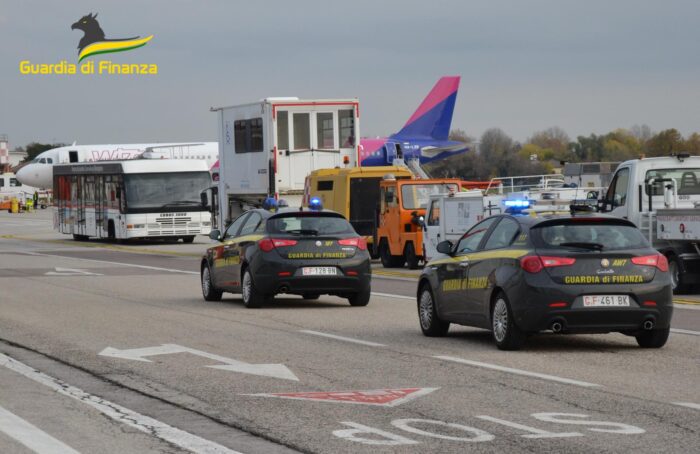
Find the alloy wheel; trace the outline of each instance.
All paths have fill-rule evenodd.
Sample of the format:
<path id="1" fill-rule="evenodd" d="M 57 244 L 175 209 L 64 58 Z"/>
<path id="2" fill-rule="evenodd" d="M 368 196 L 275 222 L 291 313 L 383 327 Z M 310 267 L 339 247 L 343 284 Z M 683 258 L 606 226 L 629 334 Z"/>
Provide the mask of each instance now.
<path id="1" fill-rule="evenodd" d="M 493 330 L 495 339 L 499 342 L 503 342 L 507 334 L 508 330 L 508 310 L 507 305 L 504 299 L 500 298 L 496 301 L 494 308 L 493 315 Z"/>

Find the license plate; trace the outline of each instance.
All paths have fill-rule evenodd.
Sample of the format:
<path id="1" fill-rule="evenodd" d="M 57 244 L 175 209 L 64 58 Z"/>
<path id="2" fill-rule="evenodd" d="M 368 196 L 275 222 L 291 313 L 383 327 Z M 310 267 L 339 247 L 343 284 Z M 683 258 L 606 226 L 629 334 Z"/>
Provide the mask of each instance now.
<path id="1" fill-rule="evenodd" d="M 583 297 L 583 307 L 621 307 L 630 306 L 629 299 L 629 295 L 588 295 Z"/>
<path id="2" fill-rule="evenodd" d="M 304 276 L 318 276 L 337 275 L 337 267 L 305 267 L 301 269 Z"/>

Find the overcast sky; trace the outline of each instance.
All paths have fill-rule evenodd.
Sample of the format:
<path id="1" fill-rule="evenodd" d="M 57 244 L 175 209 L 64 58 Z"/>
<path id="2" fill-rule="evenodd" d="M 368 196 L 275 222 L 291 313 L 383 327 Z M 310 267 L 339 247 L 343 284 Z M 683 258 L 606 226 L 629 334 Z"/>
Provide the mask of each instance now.
<path id="1" fill-rule="evenodd" d="M 538 130 L 560 125 L 572 138 L 646 123 L 655 131 L 675 127 L 685 135 L 700 129 L 700 0 L 585 0 L 384 1 L 380 0 L 317 1 L 297 0 L 288 1 L 124 0 L 119 2 L 0 0 L 0 133 L 8 133 L 12 147 L 30 142 L 126 143 L 131 142 L 217 140 L 216 122 L 208 107 L 251 102 L 267 96 L 332 97 L 360 97 L 363 136 L 385 135 L 398 131 L 441 75 L 462 75 L 452 126 L 477 137 L 490 127 L 499 127 L 521 142 Z M 77 44 L 83 33 L 69 26 L 88 12 L 94 12 L 108 38 L 155 35 L 146 47 L 130 52 L 95 57 L 121 63 L 157 63 L 158 76 L 29 76 L 18 73 L 21 59 L 37 63 L 77 62 Z"/>

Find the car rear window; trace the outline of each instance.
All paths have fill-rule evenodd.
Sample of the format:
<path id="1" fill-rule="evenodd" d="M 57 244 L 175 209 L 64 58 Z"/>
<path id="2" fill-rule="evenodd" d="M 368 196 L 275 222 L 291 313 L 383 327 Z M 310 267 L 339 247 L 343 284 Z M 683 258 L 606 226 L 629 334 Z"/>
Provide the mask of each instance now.
<path id="1" fill-rule="evenodd" d="M 536 248 L 606 250 L 648 248 L 649 244 L 641 232 L 635 227 L 625 224 L 619 224 L 612 222 L 589 222 L 577 220 L 566 220 L 559 223 L 533 227 L 531 231 Z"/>
<path id="2" fill-rule="evenodd" d="M 336 216 L 312 215 L 288 215 L 290 216 L 274 217 L 267 220 L 267 231 L 270 233 L 324 235 L 351 234 L 355 232 L 351 225 L 345 218 Z"/>

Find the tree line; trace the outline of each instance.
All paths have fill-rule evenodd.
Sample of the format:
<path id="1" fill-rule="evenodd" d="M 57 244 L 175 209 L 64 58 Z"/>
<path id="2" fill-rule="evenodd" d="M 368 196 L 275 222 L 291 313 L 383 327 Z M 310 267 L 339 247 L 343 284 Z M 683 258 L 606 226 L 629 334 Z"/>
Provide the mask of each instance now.
<path id="1" fill-rule="evenodd" d="M 575 141 L 571 140 L 564 130 L 558 127 L 552 127 L 535 133 L 523 143 L 516 142 L 500 128 L 493 128 L 484 132 L 478 142 L 461 129 L 451 130 L 450 139 L 473 145 L 471 151 L 427 165 L 426 169 L 432 177 L 456 177 L 469 180 L 485 180 L 499 176 L 530 175 L 551 173 L 554 168 L 561 167 L 561 162 L 618 162 L 641 157 L 667 156 L 681 152 L 687 152 L 694 155 L 700 154 L 700 134 L 696 132 L 691 134 L 686 138 L 676 129 L 667 129 L 654 134 L 647 125 L 636 125 L 629 129 L 619 129 L 600 135 L 578 136 Z"/>

